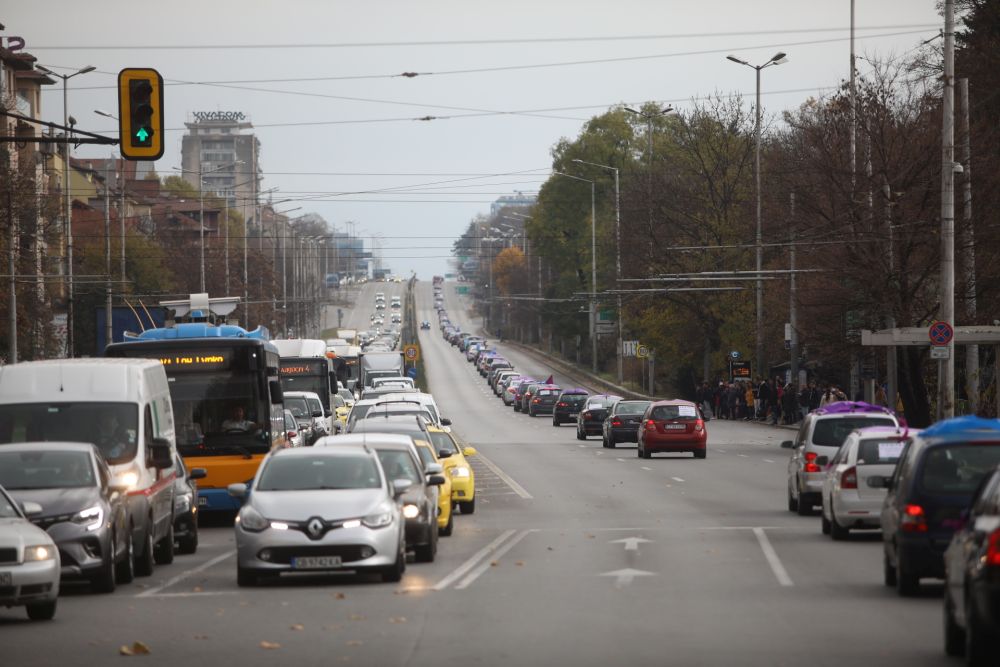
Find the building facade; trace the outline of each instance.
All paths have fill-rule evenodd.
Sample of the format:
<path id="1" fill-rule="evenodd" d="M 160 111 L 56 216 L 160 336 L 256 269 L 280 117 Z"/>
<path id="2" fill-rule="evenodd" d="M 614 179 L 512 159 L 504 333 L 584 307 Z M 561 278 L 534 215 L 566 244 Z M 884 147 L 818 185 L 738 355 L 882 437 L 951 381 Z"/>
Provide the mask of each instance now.
<path id="1" fill-rule="evenodd" d="M 195 187 L 224 199 L 230 208 L 241 210 L 246 206 L 252 208 L 261 178 L 259 157 L 260 142 L 252 131 L 253 127 L 246 115 L 242 111 L 191 112 L 191 121 L 184 123 L 189 131 L 182 137 L 182 177 Z"/>

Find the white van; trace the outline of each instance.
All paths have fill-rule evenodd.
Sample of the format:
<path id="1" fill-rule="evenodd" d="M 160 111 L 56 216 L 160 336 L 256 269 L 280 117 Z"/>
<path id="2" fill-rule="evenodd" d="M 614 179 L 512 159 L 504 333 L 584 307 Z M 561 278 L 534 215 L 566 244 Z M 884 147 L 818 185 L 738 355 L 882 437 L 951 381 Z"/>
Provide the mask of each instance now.
<path id="1" fill-rule="evenodd" d="M 112 474 L 111 485 L 127 493 L 130 536 L 127 547 L 133 555 L 134 574 L 144 576 L 152 573 L 154 563 L 172 563 L 174 552 L 173 522 L 174 466 L 176 451 L 173 411 L 166 375 L 159 360 L 137 359 L 61 359 L 45 361 L 26 362 L 0 367 L 0 444 L 33 441 L 72 441 L 94 443 L 102 452 Z"/>

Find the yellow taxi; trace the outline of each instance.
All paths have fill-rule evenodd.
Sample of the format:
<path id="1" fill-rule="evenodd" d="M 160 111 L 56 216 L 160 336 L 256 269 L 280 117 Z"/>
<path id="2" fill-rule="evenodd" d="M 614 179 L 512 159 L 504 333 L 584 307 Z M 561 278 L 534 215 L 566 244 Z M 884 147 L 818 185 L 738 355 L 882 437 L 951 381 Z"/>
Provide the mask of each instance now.
<path id="1" fill-rule="evenodd" d="M 465 457 L 475 455 L 477 450 L 470 446 L 461 447 L 452 434 L 434 426 L 428 426 L 428 431 L 433 443 L 434 449 L 440 459 L 445 471 L 445 476 L 451 483 L 452 501 L 457 504 L 462 514 L 472 514 L 475 510 L 475 481 L 474 472 Z"/>
<path id="2" fill-rule="evenodd" d="M 453 533 L 452 494 L 452 483 L 447 472 L 444 476 L 446 482 L 439 487 L 438 504 L 438 523 L 439 535 L 449 536 Z M 422 462 L 425 467 L 432 462 L 444 466 L 444 462 L 440 460 L 432 446 L 424 440 L 413 439 Z"/>
<path id="3" fill-rule="evenodd" d="M 342 423 L 342 430 L 347 428 L 347 418 L 350 411 L 350 407 L 342 396 L 338 395 L 333 395 L 334 409 L 334 418 Z"/>

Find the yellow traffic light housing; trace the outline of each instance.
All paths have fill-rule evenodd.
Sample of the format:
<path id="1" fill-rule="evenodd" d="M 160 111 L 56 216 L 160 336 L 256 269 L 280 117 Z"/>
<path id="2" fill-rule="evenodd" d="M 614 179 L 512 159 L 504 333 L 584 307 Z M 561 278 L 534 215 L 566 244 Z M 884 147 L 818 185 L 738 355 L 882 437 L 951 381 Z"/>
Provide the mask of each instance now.
<path id="1" fill-rule="evenodd" d="M 124 159 L 142 161 L 152 161 L 161 158 L 164 152 L 163 121 L 163 79 L 156 70 L 147 68 L 127 68 L 120 71 L 118 79 L 120 151 Z"/>

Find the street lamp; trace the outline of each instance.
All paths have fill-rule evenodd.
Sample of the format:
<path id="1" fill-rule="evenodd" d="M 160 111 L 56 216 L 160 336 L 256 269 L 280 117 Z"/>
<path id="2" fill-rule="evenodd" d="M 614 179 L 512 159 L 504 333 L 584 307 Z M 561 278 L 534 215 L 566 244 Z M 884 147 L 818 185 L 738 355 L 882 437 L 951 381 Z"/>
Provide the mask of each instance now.
<path id="1" fill-rule="evenodd" d="M 618 288 L 618 283 L 621 279 L 620 212 L 619 168 L 574 158 L 573 162 L 597 167 L 613 171 L 615 182 L 615 203 L 616 223 L 615 227 L 616 247 L 616 291 Z M 617 379 L 620 386 L 623 382 L 623 319 L 622 298 L 619 292 L 617 298 L 618 326 L 617 357 Z"/>
<path id="2" fill-rule="evenodd" d="M 762 372 L 764 363 L 763 342 L 763 282 L 760 277 L 763 251 L 762 238 L 761 181 L 760 170 L 761 112 L 761 70 L 770 66 L 783 64 L 788 61 L 785 52 L 778 52 L 762 65 L 753 65 L 732 55 L 725 56 L 728 60 L 754 69 L 756 73 L 756 93 L 755 166 L 756 210 L 756 270 L 758 274 L 758 279 L 756 283 L 756 360 L 758 373 Z"/>
<path id="3" fill-rule="evenodd" d="M 592 229 L 592 280 L 590 300 L 590 322 L 592 349 L 592 372 L 596 375 L 598 371 L 597 356 L 596 312 L 595 303 L 597 288 L 596 257 L 596 204 L 595 191 L 596 183 L 592 180 L 557 171 L 553 171 L 552 173 L 580 181 L 590 183 L 591 187 Z"/>
<path id="4" fill-rule="evenodd" d="M 66 241 L 67 315 L 67 340 L 69 357 L 74 357 L 74 319 L 73 278 L 73 243 L 71 222 L 72 208 L 72 202 L 69 177 L 70 165 L 69 132 L 70 118 L 68 114 L 68 80 L 75 76 L 96 70 L 96 66 L 86 66 L 69 74 L 59 74 L 41 65 L 35 65 L 36 69 L 63 80 L 63 110 L 64 154 L 63 185 L 65 204 L 65 216 L 64 233 Z"/>

